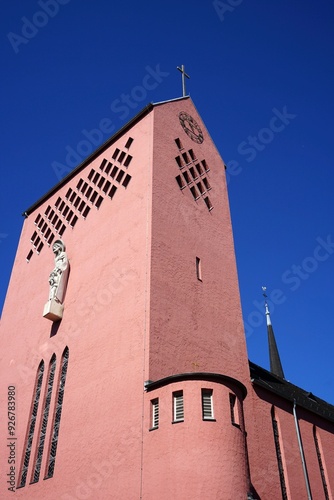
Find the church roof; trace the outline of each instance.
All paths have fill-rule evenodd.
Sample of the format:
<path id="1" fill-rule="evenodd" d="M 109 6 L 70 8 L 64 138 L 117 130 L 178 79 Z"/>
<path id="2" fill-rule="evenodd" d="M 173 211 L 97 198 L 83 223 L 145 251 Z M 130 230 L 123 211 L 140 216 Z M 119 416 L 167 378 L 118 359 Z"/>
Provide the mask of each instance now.
<path id="1" fill-rule="evenodd" d="M 284 399 L 293 403 L 295 401 L 298 406 L 303 408 L 324 418 L 325 419 L 334 423 L 334 406 L 330 404 L 309 392 L 266 370 L 250 361 L 249 363 L 251 378 L 253 385 L 262 387 L 270 392 L 282 397 Z"/>

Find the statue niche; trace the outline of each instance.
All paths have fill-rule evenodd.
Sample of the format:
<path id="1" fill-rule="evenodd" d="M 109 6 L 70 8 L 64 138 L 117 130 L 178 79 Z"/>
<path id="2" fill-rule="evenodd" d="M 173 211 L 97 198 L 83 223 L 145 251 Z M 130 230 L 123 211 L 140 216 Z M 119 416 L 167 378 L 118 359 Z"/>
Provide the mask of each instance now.
<path id="1" fill-rule="evenodd" d="M 66 252 L 66 248 L 64 242 L 61 240 L 56 240 L 53 244 L 52 248 L 54 255 L 54 267 L 49 276 L 49 299 L 44 308 L 43 317 L 44 317 L 52 321 L 58 321 L 62 319 L 64 306 L 63 306 L 67 285 L 70 267 L 69 261 Z"/>

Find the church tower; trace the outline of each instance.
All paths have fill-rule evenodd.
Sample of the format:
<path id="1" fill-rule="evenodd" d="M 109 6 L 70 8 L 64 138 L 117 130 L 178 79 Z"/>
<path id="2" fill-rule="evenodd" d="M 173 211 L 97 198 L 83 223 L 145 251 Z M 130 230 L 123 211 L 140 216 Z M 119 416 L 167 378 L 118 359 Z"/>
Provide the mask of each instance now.
<path id="1" fill-rule="evenodd" d="M 190 97 L 149 105 L 56 186 L 27 210 L 1 321 L 2 383 L 15 399 L 15 428 L 10 435 L 6 419 L 0 418 L 2 450 L 13 451 L 13 463 L 9 465 L 8 456 L 1 452 L 1 498 L 11 498 L 13 484 L 17 498 L 58 499 L 88 498 L 126 500 L 246 499 L 249 488 L 249 480 L 244 429 L 243 404 L 249 382 L 249 371 L 243 327 L 224 164 Z M 7 407 L 7 392 L 1 391 L 1 408 Z M 60 300 L 58 277 L 66 270 L 67 277 L 62 276 Z"/>

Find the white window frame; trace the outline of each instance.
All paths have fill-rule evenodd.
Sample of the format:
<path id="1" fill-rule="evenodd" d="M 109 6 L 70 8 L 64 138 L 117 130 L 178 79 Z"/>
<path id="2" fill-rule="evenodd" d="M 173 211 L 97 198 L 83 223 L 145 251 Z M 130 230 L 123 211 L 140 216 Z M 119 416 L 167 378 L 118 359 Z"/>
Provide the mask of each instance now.
<path id="1" fill-rule="evenodd" d="M 213 390 L 211 389 L 202 389 L 201 393 L 202 397 L 202 416 L 203 420 L 214 420 L 213 401 Z"/>
<path id="2" fill-rule="evenodd" d="M 151 417 L 152 429 L 155 429 L 159 427 L 159 400 L 160 399 L 156 398 L 152 400 L 151 401 Z"/>
<path id="3" fill-rule="evenodd" d="M 180 422 L 184 421 L 184 402 L 183 391 L 175 391 L 177 392 L 173 392 L 173 422 Z"/>

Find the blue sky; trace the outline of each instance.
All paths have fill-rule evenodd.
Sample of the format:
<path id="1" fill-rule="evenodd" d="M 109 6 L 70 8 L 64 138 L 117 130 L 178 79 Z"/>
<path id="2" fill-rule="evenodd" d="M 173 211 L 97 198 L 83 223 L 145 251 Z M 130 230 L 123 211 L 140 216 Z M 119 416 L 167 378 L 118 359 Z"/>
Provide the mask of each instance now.
<path id="1" fill-rule="evenodd" d="M 61 177 L 87 155 L 80 145 L 92 129 L 99 129 L 101 143 L 147 104 L 181 96 L 181 81 L 176 66 L 184 64 L 191 78 L 186 86 L 228 168 L 228 184 L 242 303 L 250 359 L 265 368 L 269 367 L 266 331 L 263 309 L 262 285 L 266 285 L 271 307 L 273 326 L 287 379 L 334 404 L 333 362 L 334 342 L 332 311 L 334 307 L 334 217 L 333 198 L 334 186 L 333 157 L 334 5 L 330 0 L 282 0 L 273 3 L 263 0 L 181 1 L 171 0 L 161 3 L 152 0 L 119 2 L 79 0 L 3 1 L 0 23 L 2 40 L 1 49 L 3 71 L 1 96 L 2 144 L 1 152 L 0 247 L 1 262 L 0 305 L 3 302 L 23 221 L 21 213 L 58 182 Z M 154 89 L 139 90 L 148 72 L 155 72 L 157 84 Z M 121 109 L 120 104 L 124 94 L 135 96 Z"/>

